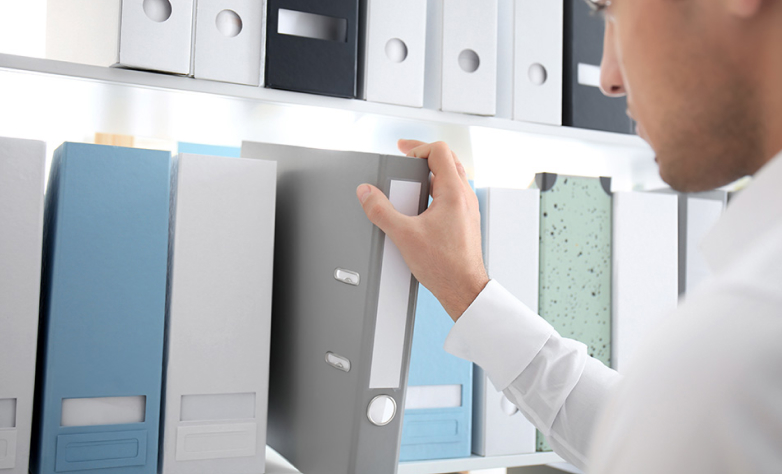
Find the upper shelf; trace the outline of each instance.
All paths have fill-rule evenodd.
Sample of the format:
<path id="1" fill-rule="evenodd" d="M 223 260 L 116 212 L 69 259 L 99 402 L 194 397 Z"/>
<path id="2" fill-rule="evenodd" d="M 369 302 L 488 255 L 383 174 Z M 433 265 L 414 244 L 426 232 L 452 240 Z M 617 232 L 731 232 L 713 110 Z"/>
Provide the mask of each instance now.
<path id="1" fill-rule="evenodd" d="M 301 105 L 347 111 L 356 114 L 396 118 L 443 125 L 452 125 L 466 127 L 480 127 L 579 140 L 593 143 L 645 148 L 645 142 L 638 136 L 565 127 L 535 124 L 492 117 L 484 117 L 425 109 L 374 103 L 361 100 L 352 100 L 263 88 L 193 79 L 193 78 L 114 68 L 107 68 L 5 54 L 0 54 L 0 69 L 70 77 L 114 84 L 120 84 L 148 88 L 191 92 L 243 99 L 278 105 Z"/>

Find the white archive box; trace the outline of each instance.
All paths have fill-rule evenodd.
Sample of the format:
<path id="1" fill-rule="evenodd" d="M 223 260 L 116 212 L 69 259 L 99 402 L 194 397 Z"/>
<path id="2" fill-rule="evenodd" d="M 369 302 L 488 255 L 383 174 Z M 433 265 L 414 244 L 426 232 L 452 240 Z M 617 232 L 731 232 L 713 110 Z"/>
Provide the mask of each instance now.
<path id="1" fill-rule="evenodd" d="M 43 228 L 45 148 L 44 142 L 5 138 L 0 138 L 0 472 L 8 474 L 28 474 L 36 363 Z"/>
<path id="2" fill-rule="evenodd" d="M 47 22 L 46 57 L 52 59 L 101 66 L 115 66 L 185 75 L 190 73 L 194 7 L 193 0 L 48 0 L 47 11 Z"/>
<path id="3" fill-rule="evenodd" d="M 497 66 L 498 4 L 497 0 L 444 0 L 443 8 L 442 83 L 441 110 L 488 116 L 495 115 L 497 98 Z"/>
<path id="4" fill-rule="evenodd" d="M 513 189 L 485 188 L 477 190 L 480 205 L 484 260 L 489 277 L 496 280 L 506 289 L 534 312 L 538 311 L 539 235 L 540 215 L 540 192 L 536 189 L 517 190 Z M 484 371 L 476 365 L 474 377 L 473 420 L 473 452 L 483 456 L 496 456 L 534 453 L 536 449 L 536 429 L 508 399 L 492 385 Z"/>
<path id="5" fill-rule="evenodd" d="M 720 218 L 727 207 L 728 192 L 719 190 L 707 192 L 679 195 L 679 294 L 690 293 L 711 277 L 712 271 L 701 250 L 701 243 Z"/>
<path id="6" fill-rule="evenodd" d="M 363 76 L 361 82 L 362 98 L 369 101 L 416 107 L 422 107 L 424 103 L 424 82 L 427 30 L 427 0 L 363 0 L 367 3 L 364 9 L 366 17 L 363 23 L 365 34 Z"/>
<path id="7" fill-rule="evenodd" d="M 612 363 L 614 368 L 621 372 L 625 372 L 634 353 L 645 336 L 669 313 L 676 309 L 678 298 L 678 197 L 673 194 L 630 192 L 615 192 L 613 196 L 613 215 L 612 348 Z"/>
<path id="8" fill-rule="evenodd" d="M 276 162 L 182 154 L 177 159 L 176 185 L 172 186 L 175 208 L 173 212 L 166 356 L 163 441 L 161 451 L 163 473 L 203 473 L 230 472 L 238 474 L 250 474 L 264 472 L 266 438 L 276 186 Z"/>
<path id="9" fill-rule="evenodd" d="M 514 16 L 515 20 L 514 55 L 514 80 L 513 119 L 555 125 L 562 125 L 563 61 L 563 34 L 564 4 L 562 0 L 513 0 L 515 4 Z"/>
<path id="10" fill-rule="evenodd" d="M 193 74 L 195 78 L 258 86 L 263 83 L 263 76 L 265 48 L 266 0 L 196 0 L 196 21 L 194 46 Z"/>
<path id="11" fill-rule="evenodd" d="M 512 119 L 514 106 L 514 58 L 515 0 L 498 0 L 497 43 L 497 66 L 496 79 L 497 87 L 495 116 L 504 119 Z"/>

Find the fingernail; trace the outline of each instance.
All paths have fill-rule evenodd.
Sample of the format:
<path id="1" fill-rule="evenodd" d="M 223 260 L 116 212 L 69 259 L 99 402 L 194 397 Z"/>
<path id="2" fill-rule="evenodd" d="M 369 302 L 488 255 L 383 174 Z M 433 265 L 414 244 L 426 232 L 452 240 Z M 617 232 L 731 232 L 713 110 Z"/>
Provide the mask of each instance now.
<path id="1" fill-rule="evenodd" d="M 358 187 L 357 195 L 358 194 L 359 201 L 363 204 L 371 192 L 371 188 L 369 185 L 363 184 Z"/>

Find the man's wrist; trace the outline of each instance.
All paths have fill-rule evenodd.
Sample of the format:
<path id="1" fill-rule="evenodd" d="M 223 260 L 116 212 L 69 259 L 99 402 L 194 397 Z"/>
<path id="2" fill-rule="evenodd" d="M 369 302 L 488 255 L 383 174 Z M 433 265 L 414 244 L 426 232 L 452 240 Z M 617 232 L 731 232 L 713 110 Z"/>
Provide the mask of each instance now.
<path id="1" fill-rule="evenodd" d="M 456 294 L 452 295 L 443 306 L 446 311 L 455 323 L 459 319 L 481 293 L 489 282 L 488 276 L 484 273 L 475 277 Z"/>

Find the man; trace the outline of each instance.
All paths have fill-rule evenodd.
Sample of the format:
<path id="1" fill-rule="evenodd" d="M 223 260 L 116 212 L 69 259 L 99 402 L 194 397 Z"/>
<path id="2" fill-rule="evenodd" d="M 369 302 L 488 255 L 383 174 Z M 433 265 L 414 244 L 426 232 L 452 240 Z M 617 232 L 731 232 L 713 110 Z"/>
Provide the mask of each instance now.
<path id="1" fill-rule="evenodd" d="M 639 134 L 654 147 L 662 178 L 677 190 L 689 192 L 710 190 L 751 174 L 754 181 L 734 202 L 702 246 L 715 276 L 687 299 L 640 347 L 633 371 L 623 377 L 587 356 L 585 345 L 560 337 L 549 325 L 487 276 L 482 262 L 478 205 L 457 156 L 445 144 L 399 141 L 400 150 L 410 156 L 427 159 L 432 173 L 432 204 L 423 215 L 409 218 L 396 212 L 378 188 L 362 184 L 356 192 L 369 219 L 394 240 L 417 279 L 437 297 L 455 322 L 445 350 L 483 366 L 493 383 L 545 434 L 557 453 L 593 473 L 642 474 L 755 472 L 782 473 L 782 157 L 782 101 L 782 0 L 593 0 L 594 6 L 607 16 L 601 87 L 610 96 L 628 95 L 629 112 L 637 121 Z"/>

